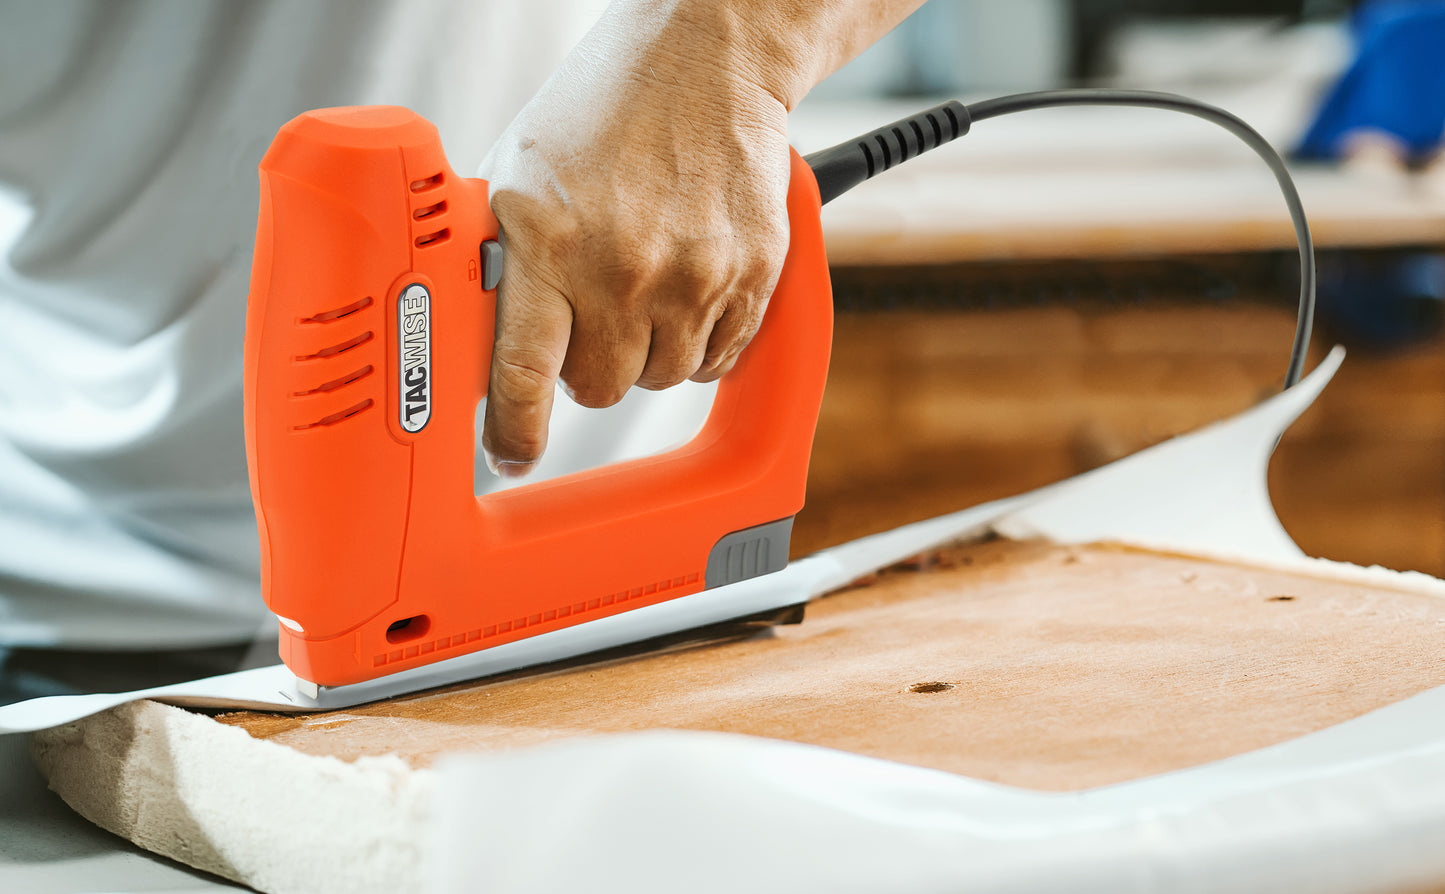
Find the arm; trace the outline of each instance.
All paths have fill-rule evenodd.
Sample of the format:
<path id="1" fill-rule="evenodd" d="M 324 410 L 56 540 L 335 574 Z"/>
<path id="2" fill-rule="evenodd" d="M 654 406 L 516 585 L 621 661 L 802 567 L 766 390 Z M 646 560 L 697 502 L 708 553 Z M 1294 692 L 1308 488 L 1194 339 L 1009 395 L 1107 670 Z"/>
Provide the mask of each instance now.
<path id="1" fill-rule="evenodd" d="M 634 385 L 661 390 L 689 378 L 707 382 L 724 375 L 757 330 L 787 252 L 787 113 L 810 88 L 912 12 L 923 0 L 617 0 L 508 129 L 484 164 L 508 257 L 500 299 L 483 438 L 488 460 L 506 476 L 525 474 L 543 453 L 556 380 L 584 407 L 610 407 Z"/>

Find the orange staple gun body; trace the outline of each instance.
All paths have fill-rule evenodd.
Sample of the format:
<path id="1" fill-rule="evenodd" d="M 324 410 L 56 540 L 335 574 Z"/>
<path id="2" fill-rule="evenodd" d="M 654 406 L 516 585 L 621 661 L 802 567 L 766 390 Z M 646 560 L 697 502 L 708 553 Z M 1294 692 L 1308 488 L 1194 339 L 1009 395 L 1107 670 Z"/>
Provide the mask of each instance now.
<path id="1" fill-rule="evenodd" d="M 759 334 L 720 385 L 705 427 L 691 442 L 670 452 L 480 497 L 474 493 L 475 414 L 488 383 L 500 249 L 486 181 L 458 177 L 447 164 L 435 127 L 410 111 L 393 107 L 354 107 L 307 112 L 282 128 L 261 164 L 261 203 L 246 332 L 245 433 L 252 489 L 260 530 L 263 590 L 268 605 L 281 619 L 281 657 L 300 680 L 320 686 L 353 684 L 767 574 L 786 565 L 791 519 L 803 505 L 806 470 L 829 360 L 833 303 L 820 227 L 818 186 L 807 164 L 793 155 L 788 206 L 792 235 L 786 262 Z"/>

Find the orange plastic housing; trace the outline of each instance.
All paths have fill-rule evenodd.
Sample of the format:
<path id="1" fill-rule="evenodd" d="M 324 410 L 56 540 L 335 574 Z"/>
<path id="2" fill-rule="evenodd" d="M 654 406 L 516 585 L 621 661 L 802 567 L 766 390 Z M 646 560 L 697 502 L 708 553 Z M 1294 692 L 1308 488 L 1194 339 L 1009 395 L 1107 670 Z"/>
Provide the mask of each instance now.
<path id="1" fill-rule="evenodd" d="M 484 290 L 483 242 L 498 237 L 485 181 L 458 177 L 447 163 L 434 125 L 398 107 L 356 107 L 309 111 L 283 126 L 260 165 L 261 199 L 246 332 L 245 437 L 261 541 L 263 590 L 268 606 L 281 618 L 281 657 L 299 678 L 324 686 L 354 683 L 700 591 L 705 588 L 709 553 L 731 532 L 792 517 L 803 505 L 806 472 L 831 346 L 832 298 L 819 221 L 819 193 L 807 164 L 793 155 L 789 199 L 791 248 L 760 332 L 721 384 L 706 426 L 691 442 L 670 452 L 478 498 L 474 487 L 474 418 L 488 381 L 496 292 Z M 422 371 L 418 329 L 430 336 L 430 370 Z M 418 284 L 428 293 L 421 315 Z"/>

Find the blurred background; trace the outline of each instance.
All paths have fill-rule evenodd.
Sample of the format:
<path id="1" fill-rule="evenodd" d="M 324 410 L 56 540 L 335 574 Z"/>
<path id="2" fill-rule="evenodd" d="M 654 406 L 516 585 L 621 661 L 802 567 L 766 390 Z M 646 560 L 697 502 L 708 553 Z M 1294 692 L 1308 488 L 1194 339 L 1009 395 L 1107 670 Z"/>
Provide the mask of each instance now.
<path id="1" fill-rule="evenodd" d="M 926 95 L 996 89 L 1023 90 L 1143 74 L 1179 77 L 1192 69 L 1212 69 L 1215 77 L 1237 79 L 1259 76 L 1260 71 L 1278 67 L 1278 54 L 1308 39 L 1325 53 L 1311 62 L 1321 70 L 1333 69 L 1345 42 L 1345 21 L 1358 2 L 1286 0 L 1076 0 L 932 0 L 896 30 L 814 91 L 813 97 L 841 98 L 863 95 Z"/>
<path id="2" fill-rule="evenodd" d="M 1062 479 L 1248 407 L 1281 385 L 1295 319 L 1299 262 L 1283 199 L 1265 166 L 1237 139 L 1212 124 L 1164 111 L 1094 108 L 1040 111 L 986 121 L 965 138 L 843 196 L 823 215 L 839 314 L 832 373 L 795 553 Z M 1338 342 L 1351 352 L 1333 385 L 1279 446 L 1270 471 L 1270 488 L 1283 523 L 1307 553 L 1445 576 L 1445 259 L 1445 166 L 1437 160 L 1445 113 L 1445 3 L 1200 0 L 933 0 L 889 36 L 818 87 L 792 115 L 793 142 L 805 152 L 833 144 L 944 98 L 974 99 L 1056 86 L 1118 86 L 1178 92 L 1222 106 L 1247 120 L 1289 156 L 1317 242 L 1320 281 L 1314 360 Z"/>

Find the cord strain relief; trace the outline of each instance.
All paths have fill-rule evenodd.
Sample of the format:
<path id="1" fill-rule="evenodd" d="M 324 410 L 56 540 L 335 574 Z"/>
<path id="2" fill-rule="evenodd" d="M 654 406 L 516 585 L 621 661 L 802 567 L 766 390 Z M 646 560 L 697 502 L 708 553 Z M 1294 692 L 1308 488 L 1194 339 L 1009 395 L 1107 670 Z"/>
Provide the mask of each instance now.
<path id="1" fill-rule="evenodd" d="M 968 108 L 958 101 L 950 101 L 899 120 L 854 139 L 805 156 L 818 182 L 821 200 L 825 204 L 855 186 L 877 175 L 969 132 L 971 120 Z"/>

